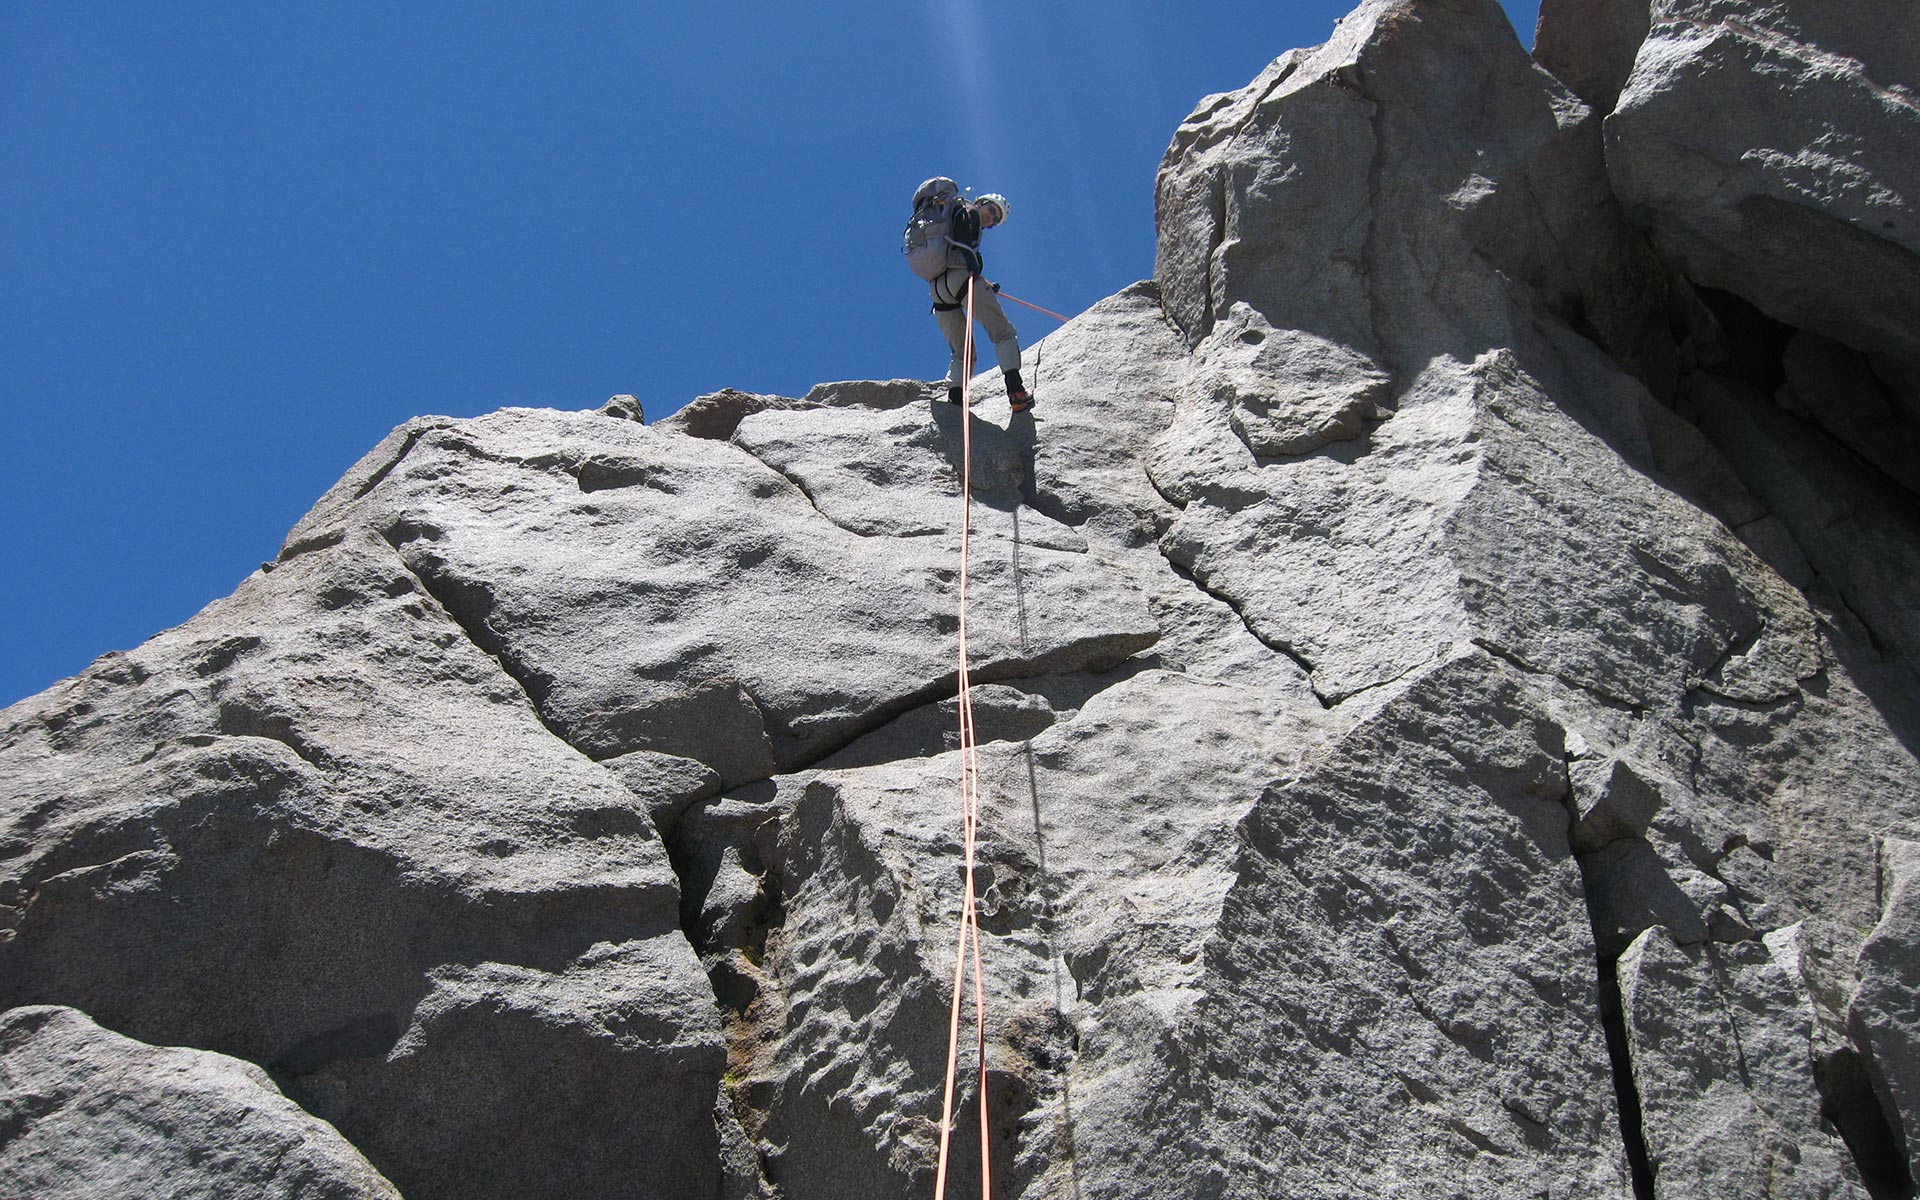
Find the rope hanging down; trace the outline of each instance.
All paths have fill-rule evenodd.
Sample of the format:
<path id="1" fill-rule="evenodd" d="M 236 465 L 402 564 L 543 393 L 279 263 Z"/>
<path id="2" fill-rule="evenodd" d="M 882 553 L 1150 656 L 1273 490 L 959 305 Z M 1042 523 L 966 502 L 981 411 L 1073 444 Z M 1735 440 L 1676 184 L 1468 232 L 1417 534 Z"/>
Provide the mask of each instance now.
<path id="1" fill-rule="evenodd" d="M 963 451 L 961 481 L 963 513 L 958 591 L 958 696 L 961 772 L 961 819 L 965 862 L 963 899 L 957 937 L 936 1182 L 935 1200 L 945 1200 L 956 1081 L 965 968 L 971 958 L 978 1075 L 982 1199 L 991 1200 L 991 1161 L 987 1075 L 985 999 L 975 874 L 979 823 L 979 782 L 974 719 L 971 704 L 967 620 L 971 517 L 971 369 L 974 359 L 974 278 L 968 278 L 962 360 L 967 369 L 961 383 L 961 416 Z M 1001 291 L 999 296 L 1064 322 L 1069 318 Z"/>
<path id="2" fill-rule="evenodd" d="M 971 704 L 966 621 L 971 508 L 971 407 L 969 372 L 962 382 L 961 421 L 963 435 L 961 556 L 958 591 L 958 696 L 961 770 L 961 812 L 965 866 L 963 899 L 957 941 L 936 1184 L 935 1200 L 945 1200 L 955 1083 L 958 1068 L 960 1025 L 964 971 L 969 956 L 972 960 L 979 1103 L 982 1199 L 991 1200 L 991 1170 L 987 1085 L 985 1005 L 975 875 L 979 811 L 979 794 L 975 733 Z M 968 280 L 963 362 L 971 365 L 973 355 L 973 279 Z"/>

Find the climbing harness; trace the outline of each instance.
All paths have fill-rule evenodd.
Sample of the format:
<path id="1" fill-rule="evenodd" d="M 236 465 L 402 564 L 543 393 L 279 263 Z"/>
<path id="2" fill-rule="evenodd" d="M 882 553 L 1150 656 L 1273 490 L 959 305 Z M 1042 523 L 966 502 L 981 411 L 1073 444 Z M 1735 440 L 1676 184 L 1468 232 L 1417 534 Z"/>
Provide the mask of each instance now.
<path id="1" fill-rule="evenodd" d="M 962 479 L 963 511 L 958 597 L 958 695 L 961 772 L 961 810 L 965 866 L 963 899 L 957 940 L 935 1198 L 944 1200 L 953 1118 L 953 1101 L 959 1054 L 959 1038 L 965 966 L 972 959 L 980 1124 L 981 1184 L 983 1200 L 991 1200 L 990 1129 L 988 1111 L 985 1004 L 975 878 L 979 812 L 979 798 L 975 730 L 971 706 L 966 623 L 971 506 L 971 416 L 969 375 L 962 380 L 961 422 L 963 437 Z M 967 316 L 963 362 L 973 361 L 973 279 L 969 279 L 966 300 Z"/>

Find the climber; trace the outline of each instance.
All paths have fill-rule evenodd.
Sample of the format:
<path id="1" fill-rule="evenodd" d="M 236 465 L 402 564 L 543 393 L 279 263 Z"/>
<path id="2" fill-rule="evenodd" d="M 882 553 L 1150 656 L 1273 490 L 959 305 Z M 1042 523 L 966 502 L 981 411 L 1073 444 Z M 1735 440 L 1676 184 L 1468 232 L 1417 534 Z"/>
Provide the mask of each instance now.
<path id="1" fill-rule="evenodd" d="M 1016 413 L 1028 411 L 1036 400 L 1021 379 L 1021 350 L 1016 330 L 1000 306 L 997 285 L 981 280 L 983 261 L 979 248 L 981 233 L 1006 221 L 1011 207 L 1004 196 L 989 192 L 971 201 L 954 196 L 949 205 L 948 249 L 945 269 L 930 280 L 934 316 L 951 349 L 951 360 L 946 378 L 948 400 L 958 404 L 971 363 L 963 362 L 966 334 L 967 285 L 969 278 L 981 279 L 973 294 L 974 317 L 987 332 L 1003 373 L 1011 410 Z"/>

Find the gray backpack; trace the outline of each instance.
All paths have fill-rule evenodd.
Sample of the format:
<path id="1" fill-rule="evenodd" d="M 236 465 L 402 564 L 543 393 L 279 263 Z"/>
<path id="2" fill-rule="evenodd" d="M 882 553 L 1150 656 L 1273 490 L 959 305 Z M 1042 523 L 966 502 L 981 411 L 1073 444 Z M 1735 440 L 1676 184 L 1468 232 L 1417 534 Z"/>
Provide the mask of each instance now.
<path id="1" fill-rule="evenodd" d="M 952 215 L 960 200 L 960 189 L 954 180 L 944 177 L 934 177 L 923 182 L 914 193 L 912 215 L 904 231 L 902 250 L 910 269 L 921 279 L 930 281 L 939 277 L 948 267 Z"/>

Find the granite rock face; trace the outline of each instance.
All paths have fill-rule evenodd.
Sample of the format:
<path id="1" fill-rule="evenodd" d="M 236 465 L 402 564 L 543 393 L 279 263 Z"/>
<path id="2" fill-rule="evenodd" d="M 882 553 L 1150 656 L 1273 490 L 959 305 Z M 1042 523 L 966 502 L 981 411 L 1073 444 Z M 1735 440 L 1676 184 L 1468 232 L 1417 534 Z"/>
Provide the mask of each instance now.
<path id="1" fill-rule="evenodd" d="M 108 1032 L 74 1010 L 49 1006 L 10 1009 L 0 1022 L 0 1194 L 49 1200 L 109 1195 L 178 1198 L 259 1197 L 263 1200 L 398 1200 L 400 1193 L 329 1125 L 307 1114 L 282 1095 L 258 1066 L 205 1051 L 151 1046 Z"/>
<path id="2" fill-rule="evenodd" d="M 1900 1114 L 1900 1123 L 1893 1130 L 1895 1144 L 1906 1159 L 1909 1170 L 1920 1175 L 1920 1118 L 1920 1100 L 1912 1092 L 1920 1074 L 1920 1029 L 1916 1029 L 1913 999 L 1920 986 L 1920 868 L 1920 847 L 1909 841 L 1890 839 L 1883 846 L 1882 918 L 1860 952 L 1861 982 L 1849 1012 L 1856 1036 L 1870 1048 L 1867 1060 L 1878 1096 L 1886 1110 Z"/>
<path id="3" fill-rule="evenodd" d="M 6 1004 L 73 1003 L 117 1031 L 159 1044 L 211 1049 L 267 1067 L 293 1098 L 335 1125 L 407 1194 L 568 1195 L 656 1179 L 661 1195 L 709 1195 L 715 1168 L 711 1107 L 725 1052 L 705 982 L 678 928 L 676 877 L 643 809 L 614 775 L 550 734 L 518 684 L 469 639 L 387 542 L 356 533 L 260 574 L 189 622 L 9 712 L 0 741 L 7 784 L 6 935 L 0 993 Z M 583 1163 L 573 1147 L 584 1130 L 607 1140 L 605 1153 Z"/>
<path id="4" fill-rule="evenodd" d="M 648 427 L 630 396 L 590 413 L 522 409 L 402 425 L 319 501 L 268 567 L 184 625 L 0 714 L 0 1003 L 20 1022 L 69 1004 L 125 1035 L 247 1060 L 411 1197 L 879 1197 L 932 1192 L 961 896 L 956 635 L 961 521 L 971 521 L 967 629 L 983 795 L 984 1065 L 964 1036 L 957 1111 L 971 1113 L 984 1066 L 994 1193 L 1011 1198 L 1911 1195 L 1920 1107 L 1915 1031 L 1920 526 L 1901 442 L 1919 378 L 1870 321 L 1775 308 L 1760 277 L 1716 273 L 1644 194 L 1615 193 L 1635 116 L 1692 95 L 1686 48 L 1758 39 L 1768 54 L 1898 56 L 1844 42 L 1852 17 L 1798 23 L 1784 2 L 1666 7 L 1548 0 L 1535 63 L 1492 0 L 1367 0 L 1319 47 L 1288 52 L 1243 90 L 1207 98 L 1174 134 L 1158 176 L 1158 276 L 1096 304 L 1029 352 L 1037 410 L 959 409 L 921 381 L 834 382 L 797 398 L 719 391 Z M 1879 124 L 1819 149 L 1884 183 L 1913 139 Z M 955 1121 L 949 1195 L 979 1191 L 980 1132 Z M 0 1153 L 47 1172 L 83 1170 L 0 1129 Z M 1826 221 L 1855 221 L 1840 192 L 1797 200 Z M 1740 97 L 1721 121 L 1660 117 L 1739 140 Z"/>
<path id="5" fill-rule="evenodd" d="M 1699 284 L 1739 294 L 1777 320 L 1909 361 L 1920 354 L 1920 124 L 1920 11 L 1905 0 L 1775 0 L 1761 4 L 1736 0 L 1574 0 L 1542 6 L 1542 57 L 1591 82 L 1587 94 L 1612 108 L 1606 120 L 1607 165 L 1615 190 L 1637 219 L 1647 224 L 1663 255 Z M 1645 34 L 1622 77 L 1619 31 L 1637 26 Z"/>
<path id="6" fill-rule="evenodd" d="M 1821 1130 L 1822 1114 L 1806 1094 L 1805 1078 L 1815 1012 L 1801 970 L 1797 926 L 1775 931 L 1762 941 L 1704 942 L 1682 948 L 1667 927 L 1655 926 L 1642 933 L 1619 961 L 1624 1011 L 1650 1160 L 1661 1196 L 1865 1195 L 1841 1145 Z"/>

